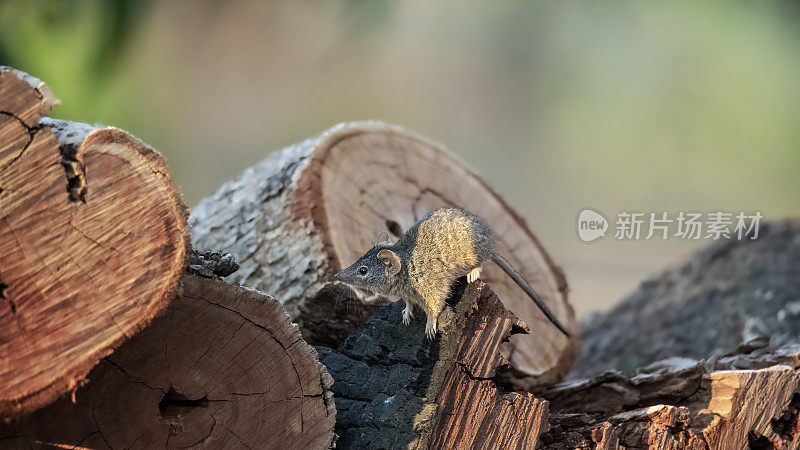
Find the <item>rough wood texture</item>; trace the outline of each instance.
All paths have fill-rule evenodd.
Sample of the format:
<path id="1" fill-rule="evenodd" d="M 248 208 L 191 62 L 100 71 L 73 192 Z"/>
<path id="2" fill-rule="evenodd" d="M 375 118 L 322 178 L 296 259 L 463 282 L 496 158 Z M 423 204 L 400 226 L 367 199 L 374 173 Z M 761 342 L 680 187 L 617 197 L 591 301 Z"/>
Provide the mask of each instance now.
<path id="1" fill-rule="evenodd" d="M 5 67 L 0 73 L 0 280 L 0 417 L 14 416 L 36 409 L 75 387 L 94 365 L 122 342 L 144 326 L 172 298 L 185 261 L 187 244 L 185 209 L 160 154 L 124 132 L 113 128 L 95 129 L 89 125 L 42 119 L 55 102 L 42 82 Z"/>
<path id="2" fill-rule="evenodd" d="M 60 102 L 52 94 L 48 86 L 40 80 L 21 71 L 5 66 L 0 66 L 0 114 L 12 116 L 21 122 L 23 126 L 30 128 L 35 127 L 40 119 L 48 115 L 52 107 Z"/>
<path id="3" fill-rule="evenodd" d="M 192 213 L 193 238 L 196 249 L 216 249 L 234 254 L 242 267 L 229 280 L 258 288 L 280 299 L 301 327 L 308 342 L 335 347 L 371 315 L 380 300 L 333 282 L 332 274 L 353 261 L 375 243 L 378 233 L 385 231 L 395 238 L 428 212 L 443 205 L 463 206 L 484 217 L 495 232 L 498 248 L 542 296 L 556 316 L 569 330 L 577 330 L 573 311 L 568 302 L 565 278 L 521 218 L 490 188 L 456 156 L 442 146 L 401 127 L 375 122 L 340 123 L 318 136 L 282 150 L 245 171 L 240 177 L 222 186 L 216 194 L 200 202 Z M 514 369 L 537 378 L 537 384 L 562 379 L 577 353 L 577 339 L 568 339 L 552 326 L 524 293 L 498 268 L 489 262 L 482 278 L 491 284 L 508 308 L 537 331 L 532 335 L 517 335 L 503 349 Z"/>
<path id="4" fill-rule="evenodd" d="M 329 448 L 334 442 L 335 410 L 329 389 L 332 379 L 317 359 L 315 350 L 301 339 L 299 330 L 276 300 L 254 290 L 230 285 L 218 280 L 187 275 L 182 278 L 180 293 L 172 304 L 147 327 L 104 359 L 89 375 L 89 382 L 74 393 L 74 403 L 67 397 L 30 415 L 0 426 L 0 448 L 23 449 L 43 446 L 105 448 Z"/>
<path id="5" fill-rule="evenodd" d="M 499 369 L 507 368 L 507 363 L 500 353 L 500 344 L 513 333 L 528 332 L 527 327 L 504 307 L 487 285 L 472 283 L 462 295 L 453 295 L 458 304 L 447 308 L 440 318 L 442 338 L 430 342 L 424 336 L 424 318 L 415 318 L 410 327 L 400 324 L 402 305 L 396 303 L 385 307 L 366 323 L 362 330 L 348 338 L 338 350 L 319 348 L 321 361 L 329 368 L 335 380 L 333 387 L 339 417 L 336 430 L 340 436 L 339 445 L 343 448 L 534 448 L 547 409 L 546 403 L 531 394 L 501 391 L 493 379 Z"/>
<path id="6" fill-rule="evenodd" d="M 684 358 L 676 358 L 659 362 L 630 373 L 610 372 L 596 378 L 563 384 L 545 393 L 553 413 L 549 417 L 550 429 L 541 436 L 542 449 L 592 448 L 603 449 L 641 448 L 658 449 L 728 449 L 749 448 L 800 449 L 800 422 L 798 416 L 800 405 L 800 347 L 794 345 L 773 349 L 766 346 L 768 340 L 760 339 L 742 346 L 733 353 L 698 361 Z"/>
<path id="7" fill-rule="evenodd" d="M 739 342 L 748 340 L 758 335 L 769 335 L 776 346 L 800 342 L 800 221 L 795 219 L 780 222 L 762 223 L 756 240 L 728 240 L 717 242 L 699 252 L 685 264 L 643 282 L 639 288 L 610 311 L 594 317 L 582 326 L 580 355 L 569 377 L 587 377 L 612 369 L 629 369 L 670 357 L 700 358 L 731 351 Z"/>

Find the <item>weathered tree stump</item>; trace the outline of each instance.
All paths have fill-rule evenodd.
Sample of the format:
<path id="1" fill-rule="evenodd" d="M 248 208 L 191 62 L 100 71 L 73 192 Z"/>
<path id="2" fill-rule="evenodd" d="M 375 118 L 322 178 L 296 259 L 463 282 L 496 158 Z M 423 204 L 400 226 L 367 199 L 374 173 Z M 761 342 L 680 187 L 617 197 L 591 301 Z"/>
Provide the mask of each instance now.
<path id="1" fill-rule="evenodd" d="M 173 297 L 186 257 L 188 244 L 185 209 L 160 154 L 119 129 L 95 127 L 43 118 L 56 102 L 45 85 L 34 78 L 4 66 L 0 70 L 0 363 L 0 418 L 24 414 L 48 403 L 76 386 L 98 361 L 151 320 Z"/>
<path id="2" fill-rule="evenodd" d="M 187 275 L 182 278 L 180 294 L 151 324 L 102 360 L 88 376 L 89 381 L 74 393 L 73 398 L 63 397 L 53 404 L 22 418 L 0 426 L 0 448 L 26 448 L 44 446 L 103 448 L 321 448 L 330 448 L 335 440 L 333 429 L 336 413 L 329 389 L 332 379 L 317 359 L 315 350 L 301 339 L 299 330 L 276 300 L 255 290 L 230 285 L 219 280 Z"/>
<path id="3" fill-rule="evenodd" d="M 193 210 L 191 220 L 195 248 L 214 249 L 234 254 L 243 267 L 229 280 L 266 291 L 280 300 L 302 328 L 304 337 L 314 344 L 336 346 L 366 320 L 382 300 L 333 281 L 333 274 L 354 261 L 375 243 L 378 233 L 385 231 L 396 238 L 430 210 L 447 205 L 464 207 L 484 217 L 494 230 L 499 249 L 541 295 L 555 315 L 570 330 L 576 331 L 574 313 L 567 299 L 567 287 L 563 275 L 522 220 L 507 203 L 457 157 L 442 146 L 400 127 L 374 121 L 339 124 L 318 136 L 279 151 L 221 187 L 217 193 L 203 201 Z M 520 288 L 493 264 L 488 264 L 482 278 L 491 284 L 508 308 L 536 330 L 535 335 L 515 335 L 504 348 L 513 368 L 521 374 L 537 377 L 537 384 L 561 379 L 571 365 L 577 350 L 577 339 L 566 339 L 542 314 Z"/>
<path id="4" fill-rule="evenodd" d="M 328 367 L 335 381 L 333 387 L 338 414 L 337 429 L 341 448 L 534 448 L 547 409 L 546 402 L 528 393 L 503 392 L 494 381 L 497 371 L 508 368 L 507 361 L 500 355 L 500 345 L 513 333 L 528 332 L 526 325 L 506 309 L 494 293 L 484 284 L 472 283 L 462 295 L 455 295 L 455 307 L 448 306 L 440 317 L 441 339 L 427 340 L 424 331 L 425 318 L 416 318 L 409 327 L 401 323 L 402 305 L 396 303 L 385 307 L 369 320 L 361 331 L 349 337 L 338 350 L 319 347 L 321 361 Z"/>

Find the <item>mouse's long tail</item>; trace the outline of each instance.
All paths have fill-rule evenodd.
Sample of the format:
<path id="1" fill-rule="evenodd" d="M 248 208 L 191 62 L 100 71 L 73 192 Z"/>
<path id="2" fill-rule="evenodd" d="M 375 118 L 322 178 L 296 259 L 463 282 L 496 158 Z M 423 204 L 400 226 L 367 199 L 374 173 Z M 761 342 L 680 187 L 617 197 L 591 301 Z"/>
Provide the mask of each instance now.
<path id="1" fill-rule="evenodd" d="M 494 262 L 510 276 L 529 296 L 552 324 L 556 326 L 565 336 L 570 337 L 569 333 L 565 329 L 562 325 L 555 317 L 546 304 L 542 301 L 540 297 L 533 289 L 510 264 L 504 257 L 497 253 L 496 252 L 492 258 Z"/>

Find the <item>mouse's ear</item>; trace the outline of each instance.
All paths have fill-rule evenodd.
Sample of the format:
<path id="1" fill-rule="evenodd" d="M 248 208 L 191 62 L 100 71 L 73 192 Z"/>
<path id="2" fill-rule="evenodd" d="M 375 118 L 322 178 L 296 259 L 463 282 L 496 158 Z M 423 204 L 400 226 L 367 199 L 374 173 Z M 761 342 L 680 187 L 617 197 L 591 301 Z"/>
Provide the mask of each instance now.
<path id="1" fill-rule="evenodd" d="M 381 262 L 388 270 L 389 275 L 393 276 L 400 272 L 401 268 L 401 263 L 397 255 L 393 251 L 386 249 L 384 249 L 378 252 L 377 256 Z"/>

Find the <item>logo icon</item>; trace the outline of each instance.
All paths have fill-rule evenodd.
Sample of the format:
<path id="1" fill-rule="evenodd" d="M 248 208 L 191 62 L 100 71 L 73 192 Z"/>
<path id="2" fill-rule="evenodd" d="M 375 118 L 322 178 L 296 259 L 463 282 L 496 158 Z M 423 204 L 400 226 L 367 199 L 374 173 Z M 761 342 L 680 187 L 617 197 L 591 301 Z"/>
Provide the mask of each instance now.
<path id="1" fill-rule="evenodd" d="M 586 208 L 580 212 L 578 218 L 578 234 L 581 240 L 585 242 L 590 242 L 605 236 L 608 226 L 608 221 L 603 215 L 591 209 Z"/>

